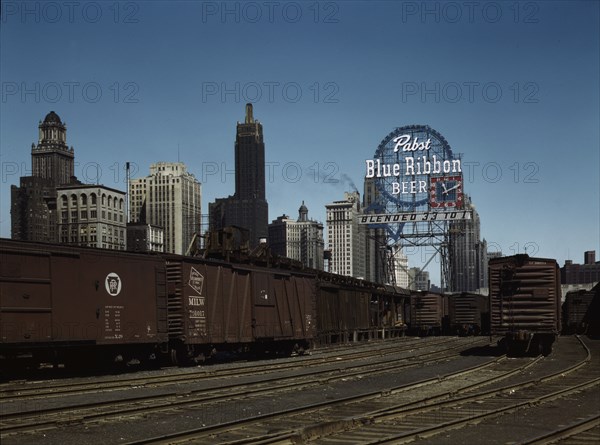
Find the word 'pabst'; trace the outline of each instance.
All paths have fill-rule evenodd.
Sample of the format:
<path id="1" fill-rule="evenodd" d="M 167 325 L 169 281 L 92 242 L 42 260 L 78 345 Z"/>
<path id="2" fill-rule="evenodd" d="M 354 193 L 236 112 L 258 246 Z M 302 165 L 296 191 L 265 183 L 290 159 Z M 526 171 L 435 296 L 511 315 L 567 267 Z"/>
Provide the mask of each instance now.
<path id="1" fill-rule="evenodd" d="M 419 142 L 416 136 L 411 143 L 411 135 L 405 134 L 392 139 L 394 143 L 395 141 L 394 152 L 398 152 L 401 147 L 403 152 L 425 151 L 430 149 L 431 139 L 427 139 L 427 142 Z"/>

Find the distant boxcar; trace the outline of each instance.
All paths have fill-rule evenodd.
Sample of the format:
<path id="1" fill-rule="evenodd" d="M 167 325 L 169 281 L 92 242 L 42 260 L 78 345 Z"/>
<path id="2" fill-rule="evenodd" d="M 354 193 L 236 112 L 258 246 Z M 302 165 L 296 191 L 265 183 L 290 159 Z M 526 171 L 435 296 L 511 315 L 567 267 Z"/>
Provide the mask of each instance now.
<path id="1" fill-rule="evenodd" d="M 410 301 L 410 317 L 409 324 L 411 333 L 417 335 L 439 335 L 446 330 L 448 312 L 446 295 L 436 293 L 421 291 L 412 291 Z"/>
<path id="2" fill-rule="evenodd" d="M 489 316 L 489 296 L 464 292 L 456 294 L 447 294 L 448 302 L 449 328 L 451 334 L 456 335 L 478 335 L 482 333 L 489 333 Z"/>
<path id="3" fill-rule="evenodd" d="M 594 322 L 599 316 L 594 317 L 592 313 L 593 309 L 592 303 L 600 288 L 597 284 L 592 290 L 580 290 L 567 292 L 562 308 L 563 318 L 563 333 L 568 334 L 587 334 L 590 328 L 594 326 Z"/>
<path id="4" fill-rule="evenodd" d="M 384 338 L 403 334 L 406 328 L 404 321 L 404 302 L 408 295 L 404 289 L 380 286 L 350 277 L 340 277 L 329 274 L 319 274 L 316 297 L 318 341 L 322 344 Z"/>
<path id="5" fill-rule="evenodd" d="M 587 312 L 584 318 L 584 322 L 586 326 L 587 330 L 587 335 L 592 336 L 596 338 L 600 337 L 600 282 L 590 291 L 593 293 L 593 297 Z"/>
<path id="6" fill-rule="evenodd" d="M 557 262 L 553 259 L 533 258 L 525 254 L 496 258 L 489 260 L 489 281 L 491 324 L 491 334 L 504 336 L 509 353 L 542 352 L 545 356 L 551 352 L 553 343 L 560 332 L 561 324 L 560 308 L 561 302 L 560 276 Z"/>
<path id="7" fill-rule="evenodd" d="M 122 361 L 155 359 L 168 342 L 165 265 L 161 257 L 143 256 L 114 251 L 23 242 L 1 239 L 0 244 L 0 356 L 10 365 L 17 364 L 16 358 L 29 359 L 34 363 L 45 362 L 58 362 L 76 364 L 88 364 L 95 360 Z"/>

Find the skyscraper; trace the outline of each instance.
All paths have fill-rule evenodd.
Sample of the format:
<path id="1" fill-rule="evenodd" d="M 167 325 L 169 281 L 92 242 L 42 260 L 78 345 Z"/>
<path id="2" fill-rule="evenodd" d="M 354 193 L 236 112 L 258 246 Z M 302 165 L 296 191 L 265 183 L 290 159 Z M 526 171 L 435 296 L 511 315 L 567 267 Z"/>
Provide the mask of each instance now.
<path id="1" fill-rule="evenodd" d="M 342 275 L 365 278 L 366 274 L 365 247 L 365 236 L 358 223 L 358 216 L 361 210 L 360 203 L 360 196 L 358 192 L 346 192 L 344 200 L 336 201 L 326 205 L 326 212 L 329 250 L 331 251 L 330 272 Z"/>
<path id="2" fill-rule="evenodd" d="M 252 104 L 246 104 L 245 123 L 237 123 L 235 147 L 235 194 L 226 198 L 220 198 L 209 205 L 209 221 L 211 230 L 220 229 L 227 226 L 237 226 L 248 230 L 251 247 L 257 246 L 262 238 L 267 238 L 268 230 L 268 205 L 265 194 L 265 150 L 262 124 L 253 118 L 253 109 Z"/>
<path id="3" fill-rule="evenodd" d="M 408 259 L 399 246 L 393 246 L 392 249 L 392 261 L 394 271 L 395 285 L 399 286 L 408 290 L 409 286 L 409 278 Z"/>
<path id="4" fill-rule="evenodd" d="M 418 267 L 413 267 L 408 270 L 408 289 L 413 290 L 430 291 L 430 285 L 429 272 L 422 269 Z"/>
<path id="5" fill-rule="evenodd" d="M 144 178 L 132 179 L 129 184 L 131 223 L 144 223 L 162 227 L 164 231 L 164 251 L 169 253 L 184 254 L 187 250 L 194 234 L 200 230 L 201 208 L 201 187 L 199 181 L 189 172 L 183 163 L 158 162 L 151 165 L 150 170 L 150 175 Z"/>
<path id="6" fill-rule="evenodd" d="M 365 279 L 379 283 L 393 283 L 395 278 L 394 259 L 391 246 L 388 246 L 388 242 L 385 229 L 381 228 L 372 228 L 366 225 L 363 229 L 365 240 L 365 252 L 366 272 Z M 364 182 L 363 212 L 367 212 L 367 209 L 372 209 L 367 213 L 377 213 L 374 206 L 379 201 L 379 192 L 375 184 L 374 178 L 366 178 Z"/>
<path id="7" fill-rule="evenodd" d="M 56 205 L 56 186 L 78 184 L 74 174 L 74 152 L 73 147 L 69 148 L 66 142 L 66 125 L 54 111 L 50 111 L 39 125 L 38 145 L 32 144 L 31 156 L 32 162 L 32 175 L 21 177 L 19 186 L 11 186 L 11 235 L 13 239 L 47 242 L 54 242 L 58 240 Z"/>
<path id="8" fill-rule="evenodd" d="M 449 290 L 455 292 L 472 292 L 483 287 L 487 287 L 487 244 L 485 240 L 480 240 L 480 218 L 469 196 L 464 194 L 464 209 L 472 211 L 472 219 L 460 221 L 455 221 L 450 223 L 450 243 L 449 247 L 450 259 L 450 271 L 451 281 Z"/>
<path id="9" fill-rule="evenodd" d="M 285 215 L 280 216 L 269 225 L 269 245 L 273 253 L 300 261 L 307 267 L 322 270 L 324 265 L 324 254 L 323 223 L 308 219 L 308 209 L 303 201 L 299 209 L 299 216 L 297 220 L 292 219 Z"/>

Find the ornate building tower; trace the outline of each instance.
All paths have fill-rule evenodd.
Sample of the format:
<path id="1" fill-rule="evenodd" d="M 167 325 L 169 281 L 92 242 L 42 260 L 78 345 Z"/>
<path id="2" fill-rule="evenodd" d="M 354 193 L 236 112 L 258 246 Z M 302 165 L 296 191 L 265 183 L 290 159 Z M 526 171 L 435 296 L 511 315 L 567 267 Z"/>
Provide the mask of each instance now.
<path id="1" fill-rule="evenodd" d="M 56 210 L 56 187 L 66 185 L 78 183 L 74 175 L 74 150 L 66 145 L 66 126 L 55 112 L 51 111 L 39 125 L 39 138 L 37 146 L 33 143 L 31 152 L 32 164 L 32 176 L 20 177 L 20 186 L 11 186 L 11 230 L 13 239 L 48 242 L 56 242 L 58 238 Z"/>
<path id="2" fill-rule="evenodd" d="M 39 125 L 39 139 L 37 147 L 32 143 L 32 176 L 48 179 L 52 182 L 57 185 L 67 184 L 71 182 L 74 175 L 74 152 L 73 147 L 69 148 L 66 143 L 66 126 L 55 112 L 51 111 Z"/>

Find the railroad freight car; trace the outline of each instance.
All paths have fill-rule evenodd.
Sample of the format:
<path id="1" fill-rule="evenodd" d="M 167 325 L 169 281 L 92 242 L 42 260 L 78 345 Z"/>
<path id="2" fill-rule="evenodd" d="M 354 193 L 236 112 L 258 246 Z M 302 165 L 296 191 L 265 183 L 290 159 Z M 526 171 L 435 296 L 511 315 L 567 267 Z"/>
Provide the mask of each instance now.
<path id="1" fill-rule="evenodd" d="M 563 322 L 563 334 L 587 334 L 591 325 L 593 328 L 594 320 L 598 317 L 594 317 L 592 313 L 593 309 L 592 302 L 594 298 L 600 291 L 600 288 L 597 284 L 593 289 L 589 290 L 584 289 L 580 290 L 567 292 L 562 308 Z"/>
<path id="2" fill-rule="evenodd" d="M 96 361 L 111 362 L 122 362 L 154 360 L 168 344 L 165 264 L 161 257 L 133 255 L 122 252 L 16 241 L 0 239 L 0 355 L 3 369 L 28 362 L 33 366 L 43 362 L 88 366 Z"/>
<path id="3" fill-rule="evenodd" d="M 381 286 L 353 278 L 321 273 L 316 281 L 317 290 L 316 294 L 318 343 L 323 344 L 357 341 L 396 336 L 402 335 L 406 328 L 403 311 L 404 302 L 408 295 L 405 291 L 390 287 Z"/>
<path id="4" fill-rule="evenodd" d="M 447 299 L 443 294 L 421 291 L 415 291 L 411 293 L 409 310 L 410 316 L 408 323 L 410 332 L 415 335 L 439 335 L 445 332 L 447 328 L 448 312 Z"/>
<path id="5" fill-rule="evenodd" d="M 554 259 L 532 258 L 525 254 L 491 259 L 489 263 L 489 281 L 491 324 L 491 334 L 503 336 L 509 354 L 540 353 L 547 355 L 551 352 L 553 343 L 559 334 L 561 325 L 560 307 L 561 297 L 560 278 L 558 264 Z"/>
<path id="6" fill-rule="evenodd" d="M 408 297 L 407 291 L 356 279 L 303 268 L 291 260 L 274 258 L 265 249 L 260 256 L 227 254 L 235 261 L 168 254 L 129 253 L 121 251 L 14 241 L 2 239 L 0 244 L 0 357 L 3 371 L 9 366 L 22 369 L 24 363 L 34 366 L 44 363 L 93 366 L 98 363 L 136 363 L 165 358 L 179 365 L 198 363 L 215 351 L 248 351 L 258 353 L 281 353 L 302 352 L 314 344 L 366 340 L 401 335 L 406 330 L 404 307 Z"/>
<path id="7" fill-rule="evenodd" d="M 301 352 L 308 348 L 316 335 L 315 292 L 314 276 L 282 270 L 263 268 L 246 264 L 235 264 L 206 259 L 171 255 L 166 257 L 168 292 L 169 344 L 172 361 L 178 365 L 201 361 L 215 350 L 224 351 L 248 350 L 281 353 Z"/>
<path id="8" fill-rule="evenodd" d="M 584 318 L 584 322 L 587 328 L 587 335 L 596 338 L 600 338 L 600 282 L 590 291 L 593 292 L 593 297 L 587 312 Z"/>
<path id="9" fill-rule="evenodd" d="M 484 333 L 489 333 L 490 323 L 489 319 L 490 315 L 489 310 L 489 299 L 487 295 L 483 295 L 472 293 L 464 292 L 455 294 L 447 294 L 448 304 L 449 330 L 450 334 L 455 335 L 478 335 Z"/>

